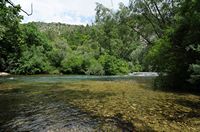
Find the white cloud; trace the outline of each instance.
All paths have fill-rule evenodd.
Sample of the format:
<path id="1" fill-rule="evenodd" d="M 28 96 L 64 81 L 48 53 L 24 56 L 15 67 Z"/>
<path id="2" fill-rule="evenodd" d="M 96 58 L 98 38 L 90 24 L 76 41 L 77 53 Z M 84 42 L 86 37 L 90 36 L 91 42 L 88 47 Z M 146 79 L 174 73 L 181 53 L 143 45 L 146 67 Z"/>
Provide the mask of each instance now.
<path id="1" fill-rule="evenodd" d="M 16 4 L 20 4 L 22 8 L 28 12 L 30 12 L 31 6 L 31 2 L 33 5 L 33 15 L 29 16 L 23 13 L 21 13 L 24 17 L 23 23 L 24 22 L 38 21 L 49 22 L 59 22 L 71 24 L 85 24 L 83 25 L 90 23 L 94 21 L 96 2 L 97 2 L 101 3 L 107 7 L 117 9 L 120 2 L 127 3 L 128 3 L 128 0 L 113 0 L 113 6 L 111 0 L 14 0 L 12 1 Z"/>

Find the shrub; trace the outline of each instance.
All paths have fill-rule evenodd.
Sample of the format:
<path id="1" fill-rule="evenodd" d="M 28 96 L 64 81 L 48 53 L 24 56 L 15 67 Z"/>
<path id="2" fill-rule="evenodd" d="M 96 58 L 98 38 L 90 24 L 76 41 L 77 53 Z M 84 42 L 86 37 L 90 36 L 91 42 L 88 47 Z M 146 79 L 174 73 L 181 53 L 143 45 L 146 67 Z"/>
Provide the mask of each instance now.
<path id="1" fill-rule="evenodd" d="M 67 56 L 61 63 L 61 72 L 65 73 L 74 74 L 82 74 L 85 72 L 82 70 L 83 58 L 81 55 L 75 54 L 71 54 Z"/>
<path id="2" fill-rule="evenodd" d="M 131 64 L 130 68 L 131 66 L 131 71 L 134 72 L 141 72 L 143 69 L 142 65 L 138 62 L 140 61 L 137 61 L 133 64 Z"/>
<path id="3" fill-rule="evenodd" d="M 98 61 L 94 59 L 91 59 L 90 58 L 88 67 L 85 73 L 88 75 L 104 75 L 104 71 L 103 67 Z"/>
<path id="4" fill-rule="evenodd" d="M 14 70 L 10 71 L 13 73 L 20 74 L 35 74 L 48 73 L 49 69 L 50 69 L 50 65 L 47 60 L 47 58 L 43 52 L 44 49 L 41 47 L 37 47 L 33 46 L 28 50 L 27 50 L 22 53 L 22 57 L 19 60 L 19 61 L 18 68 L 17 66 Z"/>
<path id="5" fill-rule="evenodd" d="M 102 65 L 104 68 L 105 74 L 108 75 L 112 75 L 125 74 L 129 72 L 129 67 L 127 62 L 123 60 L 119 59 L 116 58 L 116 57 L 108 55 L 102 55 L 101 57 L 100 55 L 99 61 Z"/>

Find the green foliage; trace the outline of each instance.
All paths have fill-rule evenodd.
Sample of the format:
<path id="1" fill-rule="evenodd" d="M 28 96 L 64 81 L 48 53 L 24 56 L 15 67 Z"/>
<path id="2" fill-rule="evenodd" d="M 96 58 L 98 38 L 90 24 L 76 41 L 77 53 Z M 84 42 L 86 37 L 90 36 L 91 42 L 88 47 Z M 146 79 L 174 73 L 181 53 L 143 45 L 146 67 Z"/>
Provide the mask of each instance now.
<path id="1" fill-rule="evenodd" d="M 84 72 L 82 68 L 83 61 L 83 57 L 81 55 L 75 54 L 69 54 L 61 63 L 61 67 L 62 67 L 61 71 L 64 73 L 75 74 L 83 74 Z"/>
<path id="2" fill-rule="evenodd" d="M 23 52 L 22 55 L 22 56 L 19 60 L 19 64 L 17 68 L 12 71 L 13 72 L 17 74 L 35 74 L 48 73 L 48 72 L 50 69 L 50 65 L 47 58 L 43 53 L 44 52 L 44 48 L 42 47 L 36 46 L 38 47 L 34 46 L 33 46 Z"/>
<path id="3" fill-rule="evenodd" d="M 139 72 L 143 71 L 143 66 L 138 62 L 140 61 L 137 61 L 133 64 L 131 64 L 131 71 L 134 72 Z"/>
<path id="4" fill-rule="evenodd" d="M 21 51 L 20 46 L 20 44 L 22 40 L 22 34 L 19 23 L 21 21 L 22 17 L 22 16 L 19 15 L 19 11 L 20 7 L 18 6 L 15 8 L 10 6 L 8 7 L 5 2 L 6 1 L 0 1 L 0 42 L 0 71 L 8 71 L 15 67 L 19 56 L 20 56 Z"/>
<path id="5" fill-rule="evenodd" d="M 26 47 L 30 47 L 34 45 L 37 46 L 42 46 L 45 50 L 45 52 L 50 51 L 52 47 L 48 44 L 48 41 L 45 35 L 40 32 L 34 23 L 29 23 L 27 24 L 23 24 L 22 27 L 23 34 L 24 44 Z"/>
<path id="6" fill-rule="evenodd" d="M 166 66 L 168 67 L 173 66 L 166 61 L 167 59 L 171 59 L 172 62 L 173 60 L 174 54 L 169 54 L 170 51 L 172 47 L 170 43 L 168 42 L 170 41 L 166 39 L 168 38 L 165 38 L 157 40 L 154 44 L 149 50 L 149 51 L 146 55 L 144 60 L 144 64 L 149 71 L 166 72 L 167 72 L 168 68 L 166 68 Z"/>
<path id="7" fill-rule="evenodd" d="M 89 64 L 87 68 L 86 67 L 86 72 L 84 72 L 88 75 L 104 75 L 105 74 L 103 66 L 95 59 L 90 59 L 89 62 Z"/>
<path id="8" fill-rule="evenodd" d="M 200 63 L 196 64 L 191 64 L 189 70 L 192 71 L 190 82 L 193 84 L 198 85 L 200 85 Z"/>
<path id="9" fill-rule="evenodd" d="M 47 54 L 51 49 L 51 47 L 48 43 L 44 35 L 40 33 L 36 27 L 31 22 L 30 24 L 22 25 L 21 28 L 23 35 L 22 41 L 20 44 L 21 54 L 18 60 L 17 66 L 10 70 L 10 72 L 17 74 L 35 74 L 48 73 L 50 70 L 50 64 L 48 61 Z"/>
<path id="10" fill-rule="evenodd" d="M 200 1 L 191 1 L 187 0 L 183 2 L 182 1 L 180 11 L 176 15 L 177 20 L 175 25 L 171 25 L 170 29 L 166 29 L 166 35 L 157 41 L 148 53 L 147 57 L 148 62 L 153 66 L 153 70 L 161 72 L 161 77 L 158 85 L 165 87 L 177 89 L 193 87 L 199 87 L 198 78 L 198 71 L 198 64 L 200 55 L 197 49 L 198 49 L 200 41 L 199 37 L 200 33 L 200 21 L 199 17 L 200 13 L 199 7 Z M 193 84 L 189 83 L 193 81 Z"/>
<path id="11" fill-rule="evenodd" d="M 61 62 L 65 59 L 68 52 L 71 52 L 71 49 L 65 41 L 61 40 L 57 41 L 52 43 L 52 50 L 48 53 L 49 59 L 50 62 L 52 66 L 59 69 L 61 66 Z"/>
<path id="12" fill-rule="evenodd" d="M 190 64 L 189 69 L 190 72 L 192 72 L 190 76 L 190 77 L 189 81 L 194 85 L 197 87 L 200 86 L 200 59 L 199 57 L 196 61 L 196 63 Z M 195 47 L 194 45 L 190 45 L 190 47 L 189 48 L 194 51 L 200 55 L 200 44 L 199 44 Z"/>
<path id="13" fill-rule="evenodd" d="M 102 55 L 101 57 L 100 55 L 99 61 L 102 65 L 104 68 L 105 74 L 108 75 L 114 75 L 121 74 L 125 74 L 129 72 L 129 67 L 127 62 L 123 60 L 119 59 L 116 58 L 116 57 L 108 55 Z"/>

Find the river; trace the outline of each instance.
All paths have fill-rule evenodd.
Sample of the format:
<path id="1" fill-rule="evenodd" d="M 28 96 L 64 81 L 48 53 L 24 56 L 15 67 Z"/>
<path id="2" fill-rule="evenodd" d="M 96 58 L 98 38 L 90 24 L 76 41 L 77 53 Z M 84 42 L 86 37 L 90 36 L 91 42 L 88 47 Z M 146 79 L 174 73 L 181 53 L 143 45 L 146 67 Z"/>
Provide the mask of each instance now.
<path id="1" fill-rule="evenodd" d="M 60 86 L 57 84 L 64 83 L 77 82 L 90 80 L 97 81 L 105 81 L 128 80 L 133 79 L 133 77 L 127 76 L 55 76 L 44 75 L 40 76 L 15 76 L 1 77 L 0 80 L 0 127 L 1 131 L 95 131 L 99 130 L 126 131 L 131 131 L 135 128 L 128 122 L 124 122 L 116 118 L 103 118 L 94 116 L 74 106 L 69 103 L 65 103 L 61 100 L 57 100 L 48 93 L 52 87 L 55 89 Z"/>

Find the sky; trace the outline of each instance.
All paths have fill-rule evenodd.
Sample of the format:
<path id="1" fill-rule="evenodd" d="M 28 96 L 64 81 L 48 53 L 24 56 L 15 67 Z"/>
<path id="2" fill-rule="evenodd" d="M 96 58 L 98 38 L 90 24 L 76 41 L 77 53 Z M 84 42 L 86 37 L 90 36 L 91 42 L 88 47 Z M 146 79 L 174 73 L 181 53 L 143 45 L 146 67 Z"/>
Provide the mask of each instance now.
<path id="1" fill-rule="evenodd" d="M 127 4 L 129 0 L 83 0 L 12 0 L 13 3 L 21 5 L 22 9 L 28 12 L 31 12 L 31 2 L 33 5 L 33 14 L 34 15 L 28 16 L 24 13 L 19 13 L 24 16 L 24 20 L 21 22 L 25 23 L 34 21 L 47 22 L 47 23 L 54 22 L 58 22 L 70 24 L 81 25 L 92 24 L 90 23 L 94 22 L 95 16 L 95 12 L 96 2 L 101 3 L 105 6 L 109 8 L 111 8 L 115 10 L 118 9 L 118 5 L 121 1 L 125 4 Z M 113 1 L 113 5 L 112 2 L 112 1 Z"/>

